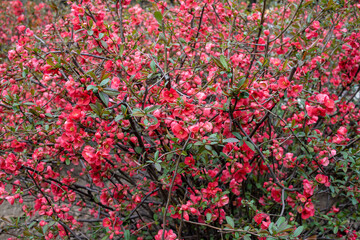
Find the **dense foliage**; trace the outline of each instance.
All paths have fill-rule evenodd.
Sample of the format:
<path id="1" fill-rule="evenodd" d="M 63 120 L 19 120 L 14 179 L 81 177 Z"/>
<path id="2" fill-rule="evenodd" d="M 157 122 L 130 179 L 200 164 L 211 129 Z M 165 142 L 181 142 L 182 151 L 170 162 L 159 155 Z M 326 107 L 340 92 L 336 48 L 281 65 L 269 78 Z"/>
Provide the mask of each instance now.
<path id="1" fill-rule="evenodd" d="M 360 3 L 350 0 L 265 0 L 252 4 L 235 0 L 206 0 L 150 1 L 140 5 L 127 0 L 87 0 L 63 2 L 15 1 L 0 1 L 0 42 L 2 51 L 0 69 L 0 201 L 21 205 L 24 215 L 12 220 L 1 232 L 12 235 L 12 239 L 316 239 L 358 239 L 360 217 L 358 205 L 360 199 L 360 137 L 360 84 Z"/>

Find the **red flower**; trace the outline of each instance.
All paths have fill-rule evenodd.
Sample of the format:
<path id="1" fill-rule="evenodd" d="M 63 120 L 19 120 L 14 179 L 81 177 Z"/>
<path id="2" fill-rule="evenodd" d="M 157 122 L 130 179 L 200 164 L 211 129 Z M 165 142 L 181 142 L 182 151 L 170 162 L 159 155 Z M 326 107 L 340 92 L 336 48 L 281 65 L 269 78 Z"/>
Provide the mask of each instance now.
<path id="1" fill-rule="evenodd" d="M 103 221 L 102 225 L 103 223 L 103 227 L 111 227 L 112 226 L 111 221 L 109 218 L 104 218 Z"/>
<path id="2" fill-rule="evenodd" d="M 316 96 L 316 100 L 326 108 L 326 112 L 329 113 L 333 112 L 334 108 L 335 108 L 335 104 L 333 100 L 331 99 L 330 98 L 328 95 L 324 94 L 319 94 Z"/>
<path id="3" fill-rule="evenodd" d="M 102 149 L 107 153 L 109 153 L 112 148 L 113 148 L 114 140 L 110 138 L 108 138 L 103 142 L 102 146 L 104 147 Z"/>
<path id="4" fill-rule="evenodd" d="M 176 137 L 182 140 L 187 138 L 188 136 L 188 130 L 182 127 L 183 124 L 180 124 L 176 122 L 174 122 L 171 124 L 171 128 L 173 132 Z"/>
<path id="5" fill-rule="evenodd" d="M 64 126 L 64 129 L 68 132 L 75 132 L 77 131 L 77 127 L 76 126 L 72 121 L 66 121 L 63 126 Z"/>
<path id="6" fill-rule="evenodd" d="M 219 206 L 217 207 L 222 207 L 228 204 L 229 203 L 229 199 L 227 195 L 225 195 L 221 197 L 220 200 L 217 205 Z"/>
<path id="7" fill-rule="evenodd" d="M 74 109 L 73 111 L 69 116 L 70 119 L 73 120 L 79 120 L 82 116 L 83 115 L 81 110 L 79 109 Z"/>
<path id="8" fill-rule="evenodd" d="M 314 191 L 313 184 L 314 183 L 310 182 L 306 179 L 304 181 L 303 179 L 304 194 L 307 198 L 308 197 L 312 196 Z"/>
<path id="9" fill-rule="evenodd" d="M 312 202 L 307 202 L 302 210 L 301 214 L 301 218 L 303 219 L 307 219 L 313 216 L 314 216 L 315 212 L 314 206 Z"/>
<path id="10" fill-rule="evenodd" d="M 337 131 L 337 133 L 343 136 L 346 136 L 347 132 L 347 129 L 344 127 L 340 127 Z"/>
<path id="11" fill-rule="evenodd" d="M 329 161 L 328 157 L 324 157 L 326 158 L 323 158 L 319 160 L 319 164 L 323 165 L 324 166 L 328 166 L 329 165 Z"/>
<path id="12" fill-rule="evenodd" d="M 175 91 L 177 90 L 171 89 L 169 90 L 165 90 L 163 93 L 163 100 L 167 102 L 174 102 L 179 96 L 177 92 Z"/>
<path id="13" fill-rule="evenodd" d="M 268 215 L 264 213 L 257 213 L 259 214 L 255 215 L 254 220 L 259 226 L 261 223 L 261 229 L 267 229 L 269 226 L 271 222 L 269 215 Z"/>
<path id="14" fill-rule="evenodd" d="M 281 202 L 281 198 L 282 194 L 280 189 L 276 189 L 274 187 L 271 191 L 271 197 L 277 202 Z"/>
<path id="15" fill-rule="evenodd" d="M 11 142 L 11 147 L 15 149 L 13 150 L 16 152 L 21 152 L 25 149 L 26 145 L 26 143 L 22 142 L 23 143 L 18 142 L 16 139 Z"/>
<path id="16" fill-rule="evenodd" d="M 193 157 L 191 156 L 187 157 L 185 159 L 185 164 L 189 166 L 189 167 L 193 167 L 195 163 L 195 161 Z"/>
<path id="17" fill-rule="evenodd" d="M 318 174 L 315 178 L 317 182 L 327 185 L 327 184 L 329 181 L 328 176 L 320 174 Z"/>
<path id="18" fill-rule="evenodd" d="M 78 98 L 77 105 L 84 106 L 89 105 L 91 99 L 90 98 L 90 94 L 88 93 L 84 93 Z"/>
<path id="19" fill-rule="evenodd" d="M 306 203 L 307 197 L 299 193 L 298 192 L 297 197 L 300 201 L 300 202 L 304 203 L 305 201 Z"/>
<path id="20" fill-rule="evenodd" d="M 96 157 L 97 159 L 95 152 L 94 148 L 93 148 L 90 146 L 85 146 L 84 151 L 83 149 L 82 155 L 87 162 L 91 164 L 94 164 L 92 163 L 96 162 Z"/>
<path id="21" fill-rule="evenodd" d="M 278 85 L 281 89 L 285 89 L 289 87 L 290 85 L 290 84 L 289 80 L 285 77 L 281 76 L 283 77 L 280 77 L 278 81 Z"/>
<path id="22" fill-rule="evenodd" d="M 163 240 L 161 239 L 168 240 L 174 240 L 178 237 L 177 236 L 171 229 L 167 231 L 168 230 L 165 230 L 164 237 L 163 239 L 162 237 L 163 233 L 163 229 L 161 229 L 157 232 L 159 233 L 155 236 L 155 240 Z"/>
<path id="23" fill-rule="evenodd" d="M 289 90 L 288 95 L 290 97 L 297 97 L 301 92 L 303 88 L 303 86 L 301 85 L 295 85 L 291 87 L 291 90 Z"/>

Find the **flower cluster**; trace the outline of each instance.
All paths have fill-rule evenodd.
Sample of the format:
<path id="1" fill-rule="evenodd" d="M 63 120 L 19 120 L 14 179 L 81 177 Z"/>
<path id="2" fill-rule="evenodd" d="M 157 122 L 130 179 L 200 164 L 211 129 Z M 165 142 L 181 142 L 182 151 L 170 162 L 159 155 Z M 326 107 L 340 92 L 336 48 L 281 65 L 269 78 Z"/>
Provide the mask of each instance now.
<path id="1" fill-rule="evenodd" d="M 280 238 L 285 239 L 305 238 L 312 234 L 325 239 L 357 239 L 360 195 L 359 175 L 360 171 L 360 104 L 359 86 L 360 78 L 360 5 L 352 1 L 307 1 L 299 0 L 275 1 L 233 1 L 195 0 L 134 2 L 129 0 L 113 1 L 108 0 L 56 1 L 47 4 L 32 0 L 20 1 L 0 2 L 0 55 L 0 202 L 22 207 L 23 215 L 15 224 L 19 228 L 14 234 L 12 226 L 4 228 L 11 235 L 19 234 L 18 239 L 36 238 L 47 239 L 67 238 L 110 239 L 204 239 L 211 235 L 214 239 Z"/>

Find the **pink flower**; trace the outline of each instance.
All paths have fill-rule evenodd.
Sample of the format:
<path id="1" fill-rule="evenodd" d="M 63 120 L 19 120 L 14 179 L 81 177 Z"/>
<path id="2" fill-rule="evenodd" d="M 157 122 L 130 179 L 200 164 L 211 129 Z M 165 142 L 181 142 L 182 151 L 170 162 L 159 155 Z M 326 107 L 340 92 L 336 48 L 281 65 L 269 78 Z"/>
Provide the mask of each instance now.
<path id="1" fill-rule="evenodd" d="M 16 54 L 15 50 L 12 50 L 8 51 L 8 57 L 11 61 L 12 60 L 15 58 Z"/>
<path id="2" fill-rule="evenodd" d="M 173 230 L 170 229 L 169 231 L 165 230 L 164 238 L 164 240 L 174 240 L 178 237 L 177 236 L 173 231 Z M 155 240 L 161 240 L 163 239 L 162 237 L 163 233 L 163 229 L 161 229 L 157 232 L 159 233 L 155 236 Z"/>
<path id="3" fill-rule="evenodd" d="M 34 32 L 28 28 L 27 30 L 26 28 L 26 34 L 28 37 L 32 37 L 34 34 Z"/>
<path id="4" fill-rule="evenodd" d="M 331 185 L 329 184 L 329 180 L 328 176 L 320 174 L 318 174 L 315 178 L 317 182 L 324 184 L 326 185 L 324 186 Z"/>
<path id="5" fill-rule="evenodd" d="M 92 163 L 96 160 L 95 151 L 93 147 L 92 149 L 92 147 L 88 145 L 89 146 L 85 146 L 84 151 L 83 149 L 82 155 L 87 162 Z"/>
<path id="6" fill-rule="evenodd" d="M 264 213 L 257 213 L 259 214 L 255 215 L 254 220 L 259 226 L 261 223 L 261 229 L 267 229 L 269 226 L 271 222 L 269 215 L 268 215 Z"/>
<path id="7" fill-rule="evenodd" d="M 76 132 L 77 128 L 75 124 L 71 121 L 66 121 L 64 124 L 64 129 L 68 132 Z"/>
<path id="8" fill-rule="evenodd" d="M 337 133 L 343 136 L 346 136 L 347 132 L 347 129 L 344 127 L 340 127 L 337 131 Z"/>
<path id="9" fill-rule="evenodd" d="M 303 86 L 301 85 L 295 85 L 293 86 L 292 86 L 288 93 L 288 96 L 291 97 L 297 97 L 299 94 L 300 93 L 302 92 Z"/>
<path id="10" fill-rule="evenodd" d="M 277 202 L 281 202 L 281 198 L 282 194 L 280 189 L 276 189 L 274 187 L 271 191 L 271 197 Z"/>
<path id="11" fill-rule="evenodd" d="M 81 113 L 83 112 L 79 109 L 74 109 L 73 111 L 69 116 L 70 119 L 73 120 L 78 120 L 84 115 L 86 115 Z"/>
<path id="12" fill-rule="evenodd" d="M 177 90 L 171 89 L 169 90 L 165 90 L 163 93 L 163 100 L 167 102 L 174 102 L 179 96 L 177 92 L 175 91 Z"/>
<path id="13" fill-rule="evenodd" d="M 313 183 L 306 179 L 304 181 L 303 179 L 304 195 L 307 197 L 309 197 L 313 195 L 314 190 Z"/>
<path id="14" fill-rule="evenodd" d="M 181 126 L 183 125 L 183 124 L 175 122 L 174 121 L 171 125 L 172 132 L 173 132 L 176 137 L 182 140 L 187 138 L 188 136 L 188 130 Z"/>
<path id="15" fill-rule="evenodd" d="M 197 122 L 197 124 L 190 126 L 189 129 L 191 133 L 198 133 L 200 129 L 200 126 Z"/>
<path id="16" fill-rule="evenodd" d="M 103 221 L 102 225 L 103 223 L 103 227 L 111 227 L 112 225 L 111 220 L 108 218 L 104 218 Z"/>
<path id="17" fill-rule="evenodd" d="M 315 212 L 314 206 L 312 202 L 307 202 L 302 210 L 301 214 L 301 218 L 303 219 L 307 219 L 313 216 L 314 216 Z"/>
<path id="18" fill-rule="evenodd" d="M 281 76 L 283 77 L 280 77 L 278 81 L 278 85 L 281 89 L 285 89 L 289 87 L 290 85 L 290 84 L 289 80 L 285 77 Z"/>
<path id="19" fill-rule="evenodd" d="M 307 200 L 306 196 L 303 195 L 299 193 L 298 192 L 297 197 L 300 201 L 300 202 L 305 203 Z"/>
<path id="20" fill-rule="evenodd" d="M 212 124 L 210 122 L 206 121 L 202 127 L 203 127 L 206 132 L 211 132 L 213 128 Z"/>
<path id="21" fill-rule="evenodd" d="M 227 195 L 225 195 L 221 197 L 219 202 L 218 203 L 218 207 L 222 207 L 228 204 L 229 203 L 229 199 Z"/>
<path id="22" fill-rule="evenodd" d="M 326 158 L 323 158 L 319 160 L 319 164 L 320 164 L 326 167 L 327 166 L 329 165 L 329 161 L 328 157 L 324 157 Z"/>
<path id="23" fill-rule="evenodd" d="M 15 201 L 15 197 L 13 196 L 10 196 L 6 197 L 6 200 L 12 205 L 13 205 Z"/>
<path id="24" fill-rule="evenodd" d="M 331 99 L 330 98 L 327 94 L 318 94 L 317 96 L 316 94 L 316 99 L 319 103 L 324 105 L 328 108 L 333 109 L 335 105 L 334 106 L 334 101 Z"/>
<path id="25" fill-rule="evenodd" d="M 320 28 L 320 24 L 319 21 L 314 21 L 312 25 L 312 26 L 314 30 L 318 30 Z"/>
<path id="26" fill-rule="evenodd" d="M 114 77 L 111 82 L 111 88 L 116 89 L 118 89 L 120 85 L 120 79 L 116 77 Z"/>
<path id="27" fill-rule="evenodd" d="M 193 167 L 195 163 L 195 161 L 193 157 L 191 156 L 185 158 L 185 162 L 184 163 L 190 167 Z"/>

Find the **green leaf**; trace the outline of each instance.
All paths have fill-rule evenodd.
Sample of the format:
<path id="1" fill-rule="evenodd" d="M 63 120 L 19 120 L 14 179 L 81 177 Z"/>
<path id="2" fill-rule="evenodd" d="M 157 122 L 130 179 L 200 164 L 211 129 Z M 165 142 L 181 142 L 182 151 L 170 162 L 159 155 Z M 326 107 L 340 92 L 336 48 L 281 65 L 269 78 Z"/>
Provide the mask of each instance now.
<path id="1" fill-rule="evenodd" d="M 244 99 L 249 98 L 249 92 L 247 91 L 242 90 L 240 94 L 239 95 L 240 98 Z"/>
<path id="2" fill-rule="evenodd" d="M 97 90 L 97 87 L 93 85 L 88 85 L 86 89 L 86 90 L 90 91 L 91 89 L 92 91 Z"/>
<path id="3" fill-rule="evenodd" d="M 237 87 L 240 88 L 243 86 L 246 80 L 245 76 L 244 78 L 243 78 L 238 82 Z"/>
<path id="4" fill-rule="evenodd" d="M 206 216 L 207 221 L 210 221 L 212 218 L 212 214 L 211 213 L 207 213 Z"/>
<path id="5" fill-rule="evenodd" d="M 160 13 L 162 12 L 156 11 L 154 14 L 154 16 L 160 25 L 161 23 L 162 25 L 163 18 L 162 14 Z"/>
<path id="6" fill-rule="evenodd" d="M 272 233 L 273 235 L 274 229 L 276 233 L 277 229 L 275 225 L 274 226 L 274 222 L 271 222 L 268 228 L 268 229 L 271 235 Z"/>
<path id="7" fill-rule="evenodd" d="M 234 228 L 235 224 L 234 226 L 234 221 L 231 217 L 227 216 L 226 215 L 226 220 L 229 225 L 233 228 Z"/>
<path id="8" fill-rule="evenodd" d="M 247 141 L 245 141 L 245 143 L 249 148 L 255 152 L 255 148 L 253 144 L 251 142 Z"/>
<path id="9" fill-rule="evenodd" d="M 179 41 L 184 44 L 187 44 L 186 40 L 182 38 L 178 38 Z"/>
<path id="10" fill-rule="evenodd" d="M 156 66 L 155 61 L 151 61 L 150 66 L 154 73 L 156 72 Z"/>
<path id="11" fill-rule="evenodd" d="M 143 153 L 142 152 L 142 148 L 140 147 L 135 147 L 135 152 L 139 154 Z"/>
<path id="12" fill-rule="evenodd" d="M 115 118 L 115 120 L 114 118 L 115 122 L 117 122 L 123 119 L 124 118 L 123 114 L 118 114 Z"/>
<path id="13" fill-rule="evenodd" d="M 101 99 L 107 108 L 109 101 L 109 96 L 103 92 L 99 92 L 100 99 Z"/>
<path id="14" fill-rule="evenodd" d="M 338 225 L 337 227 L 336 225 L 333 230 L 334 234 L 337 234 L 339 229 Z"/>
<path id="15" fill-rule="evenodd" d="M 108 48 L 108 44 L 103 40 L 101 40 L 102 47 L 103 46 L 106 50 Z"/>
<path id="16" fill-rule="evenodd" d="M 246 235 L 242 237 L 244 238 L 242 239 L 247 240 L 251 240 L 251 239 L 250 235 Z"/>
<path id="17" fill-rule="evenodd" d="M 147 113 L 150 113 L 156 110 L 161 108 L 161 105 L 155 105 L 147 107 L 143 110 Z"/>
<path id="18" fill-rule="evenodd" d="M 225 143 L 232 143 L 239 142 L 239 139 L 235 138 L 229 138 L 222 141 Z"/>
<path id="19" fill-rule="evenodd" d="M 278 227 L 283 223 L 284 223 L 286 219 L 284 218 L 286 217 L 281 217 L 277 220 L 276 224 Z"/>
<path id="20" fill-rule="evenodd" d="M 105 240 L 109 238 L 109 236 L 107 235 L 105 236 L 100 240 Z"/>
<path id="21" fill-rule="evenodd" d="M 278 230 L 280 232 L 287 230 L 290 230 L 288 229 L 292 230 L 292 226 L 290 224 L 289 226 L 286 220 L 284 223 L 283 221 L 283 223 L 279 225 Z"/>
<path id="22" fill-rule="evenodd" d="M 94 33 L 94 31 L 90 30 L 87 31 L 87 32 L 89 36 L 92 36 Z"/>
<path id="23" fill-rule="evenodd" d="M 49 228 L 53 226 L 56 222 L 54 221 L 52 221 L 50 222 L 43 227 L 43 229 L 44 235 L 46 233 Z"/>
<path id="24" fill-rule="evenodd" d="M 215 57 L 211 56 L 212 59 L 218 67 L 222 69 L 223 68 L 222 64 L 219 59 L 218 59 Z"/>
<path id="25" fill-rule="evenodd" d="M 302 226 L 300 226 L 294 231 L 293 236 L 294 237 L 296 237 L 300 235 L 304 229 L 304 227 Z"/>
<path id="26" fill-rule="evenodd" d="M 22 104 L 29 106 L 34 105 L 37 105 L 35 103 L 31 102 L 26 102 Z"/>
<path id="27" fill-rule="evenodd" d="M 152 119 L 154 120 L 151 122 L 151 125 L 156 125 L 158 122 L 158 120 L 155 116 L 151 115 L 146 115 Z"/>
<path id="28" fill-rule="evenodd" d="M 56 65 L 54 64 L 52 58 L 48 58 L 46 61 L 49 65 L 54 66 Z"/>
<path id="29" fill-rule="evenodd" d="M 122 45 L 120 46 L 119 55 L 122 56 L 123 55 L 124 49 L 124 45 Z"/>
<path id="30" fill-rule="evenodd" d="M 161 165 L 158 163 L 153 164 L 155 165 L 156 170 L 160 172 L 161 170 Z"/>
<path id="31" fill-rule="evenodd" d="M 124 232 L 124 236 L 125 240 L 130 240 L 130 231 L 129 230 L 125 230 Z"/>
<path id="32" fill-rule="evenodd" d="M 99 39 L 101 39 L 106 35 L 104 33 L 99 33 Z"/>
<path id="33" fill-rule="evenodd" d="M 157 160 L 159 156 L 159 151 L 156 151 L 154 155 L 154 161 L 158 161 Z"/>
<path id="34" fill-rule="evenodd" d="M 109 88 L 105 88 L 104 87 L 103 92 L 110 96 L 116 96 L 120 94 L 120 92 L 115 89 Z"/>
<path id="35" fill-rule="evenodd" d="M 104 79 L 99 85 L 99 86 L 103 86 L 107 84 L 108 82 L 109 84 L 110 79 L 108 78 L 106 79 Z"/>
<path id="36" fill-rule="evenodd" d="M 127 112 L 127 107 L 125 105 L 121 105 L 121 110 L 123 114 L 126 114 Z"/>
<path id="37" fill-rule="evenodd" d="M 237 132 L 232 132 L 233 135 L 237 138 L 241 140 L 242 138 L 241 134 Z"/>
<path id="38" fill-rule="evenodd" d="M 222 54 L 220 57 L 220 61 L 224 69 L 226 69 L 228 72 L 229 68 L 227 62 L 224 56 Z"/>
<path id="39" fill-rule="evenodd" d="M 138 117 L 142 117 L 145 116 L 145 113 L 140 109 L 133 109 L 132 116 Z"/>

